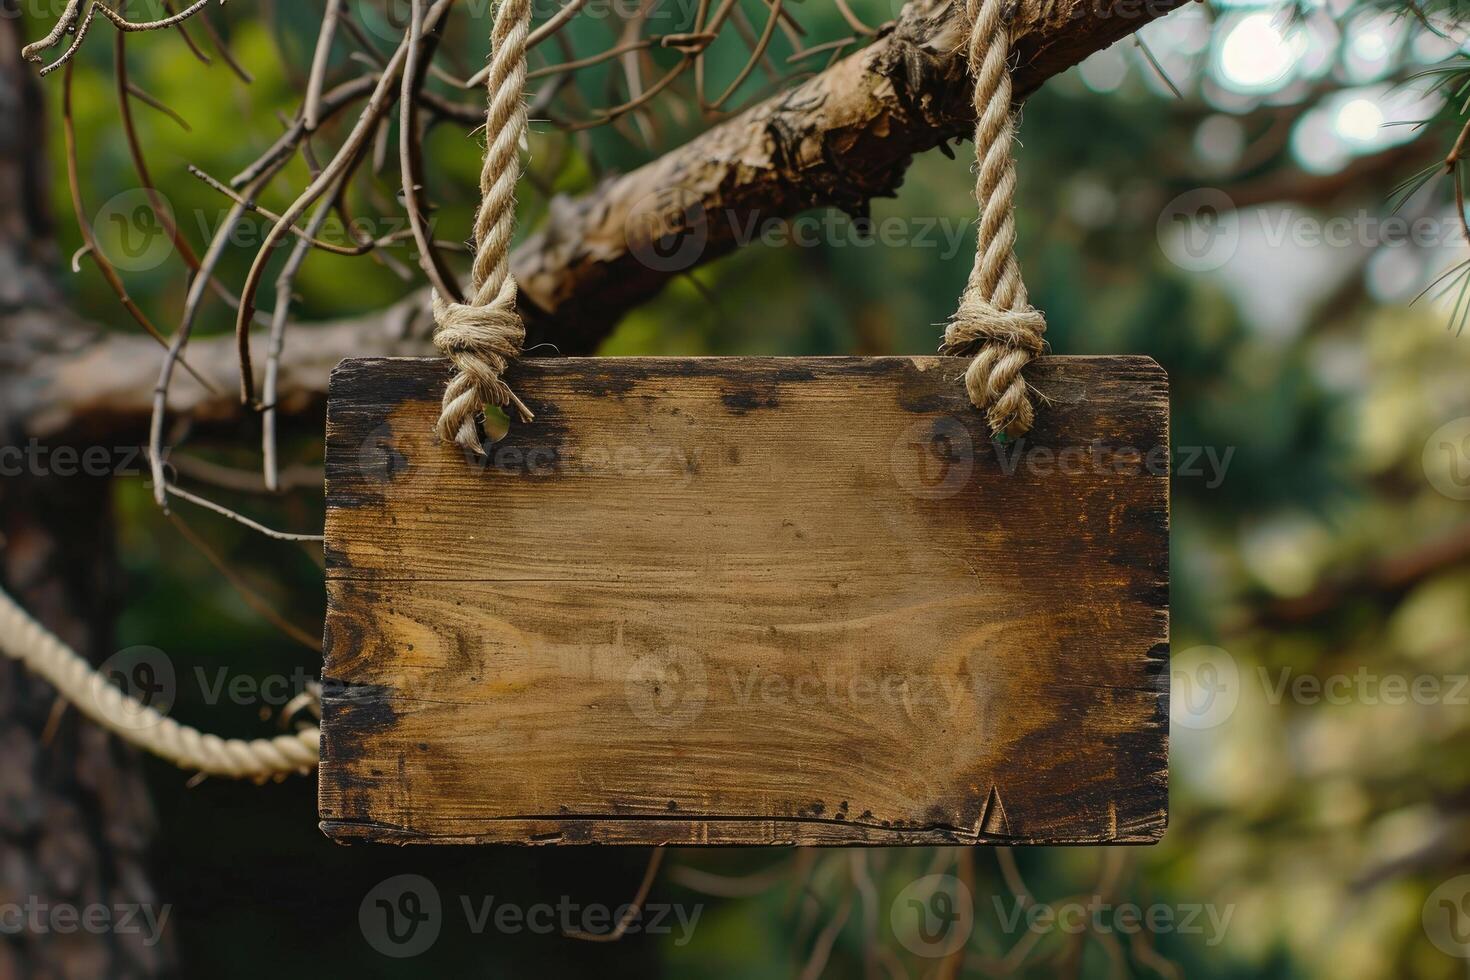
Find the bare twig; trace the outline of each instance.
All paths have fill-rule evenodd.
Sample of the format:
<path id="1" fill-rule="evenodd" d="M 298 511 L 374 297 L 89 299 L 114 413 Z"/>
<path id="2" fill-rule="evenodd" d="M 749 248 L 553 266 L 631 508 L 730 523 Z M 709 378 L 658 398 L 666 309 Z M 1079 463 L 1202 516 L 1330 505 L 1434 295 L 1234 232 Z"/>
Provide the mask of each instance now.
<path id="1" fill-rule="evenodd" d="M 634 921 L 639 917 L 665 855 L 665 847 L 656 847 L 652 851 L 638 890 L 631 902 L 625 906 L 623 914 L 609 933 L 591 933 L 580 931 L 569 931 L 563 934 L 568 937 L 590 942 L 615 942 L 620 941 Z"/>
<path id="2" fill-rule="evenodd" d="M 425 217 L 426 205 L 422 200 L 423 180 L 422 142 L 417 113 L 419 92 L 424 83 L 426 73 L 424 68 L 439 40 L 439 31 L 433 32 L 425 43 L 425 0 L 411 0 L 411 20 L 400 100 L 399 134 L 402 199 L 419 252 L 419 264 L 436 291 L 450 302 L 463 303 L 464 296 L 433 240 Z"/>
<path id="3" fill-rule="evenodd" d="M 308 534 L 279 531 L 266 526 L 217 503 L 184 490 L 172 484 L 164 484 L 166 491 L 170 495 L 202 507 L 243 525 L 266 536 L 277 540 L 299 542 L 321 542 L 325 539 L 319 534 Z"/>
<path id="4" fill-rule="evenodd" d="M 302 117 L 303 125 L 308 132 L 313 132 L 319 127 L 321 120 L 321 103 L 327 67 L 337 26 L 341 19 L 344 0 L 328 0 L 309 75 Z"/>

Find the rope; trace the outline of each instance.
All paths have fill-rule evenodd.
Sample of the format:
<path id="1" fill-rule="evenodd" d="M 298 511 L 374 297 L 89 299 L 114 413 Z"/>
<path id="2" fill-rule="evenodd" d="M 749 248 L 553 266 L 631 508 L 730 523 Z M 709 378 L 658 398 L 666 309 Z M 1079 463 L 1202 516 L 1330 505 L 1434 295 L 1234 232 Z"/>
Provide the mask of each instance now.
<path id="1" fill-rule="evenodd" d="M 497 10 L 492 33 L 491 60 L 488 73 L 487 147 L 481 179 L 482 199 L 474 230 L 477 248 L 472 271 L 471 295 L 464 304 L 451 302 L 434 293 L 435 347 L 451 361 L 456 371 L 446 388 L 436 430 L 442 440 L 453 441 L 476 454 L 484 454 L 476 418 L 487 404 L 513 409 L 526 422 L 534 416 L 503 380 L 503 374 L 524 343 L 525 330 L 516 307 L 518 289 L 509 264 L 510 245 L 515 228 L 515 188 L 520 175 L 519 151 L 526 138 L 528 123 L 523 94 L 527 70 L 526 56 L 531 17 L 531 0 L 502 0 Z"/>
<path id="2" fill-rule="evenodd" d="M 45 679 L 85 716 L 123 739 L 183 768 L 216 776 L 263 779 L 294 773 L 306 773 L 318 764 L 320 729 L 312 727 L 270 739 L 223 739 L 179 723 L 132 698 L 101 676 L 89 663 L 32 618 L 5 593 L 0 590 L 0 650 Z"/>
<path id="3" fill-rule="evenodd" d="M 1029 431 L 1035 415 L 1023 370 L 1044 348 L 1045 318 L 1030 305 L 1015 251 L 1014 193 L 1017 175 L 1011 149 L 1016 127 L 1012 113 L 1012 82 L 1008 67 L 1011 39 L 1006 10 L 1014 0 L 967 0 L 966 13 L 972 25 L 967 58 L 975 80 L 973 99 L 976 111 L 977 199 L 980 209 L 976 258 L 957 310 L 944 333 L 943 353 L 974 355 L 964 381 L 972 404 L 986 412 L 992 431 L 1014 437 Z"/>

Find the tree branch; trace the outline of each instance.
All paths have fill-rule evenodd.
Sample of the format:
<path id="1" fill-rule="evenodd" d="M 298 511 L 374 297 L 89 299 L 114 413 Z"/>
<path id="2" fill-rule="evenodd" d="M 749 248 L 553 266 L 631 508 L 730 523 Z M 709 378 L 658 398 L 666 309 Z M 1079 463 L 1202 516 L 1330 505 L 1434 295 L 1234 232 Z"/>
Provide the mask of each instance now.
<path id="1" fill-rule="evenodd" d="M 0 433 L 46 440 L 117 440 L 129 446 L 145 445 L 160 354 L 156 342 L 144 335 L 108 333 L 62 309 L 16 313 L 5 321 L 15 332 L 0 341 L 0 373 L 16 381 L 0 390 Z M 317 323 L 298 328 L 291 338 L 291 357 L 282 360 L 277 390 L 278 409 L 282 417 L 320 411 L 331 369 L 345 356 L 421 355 L 428 352 L 425 299 L 416 295 L 369 316 Z M 243 411 L 232 385 L 240 373 L 234 335 L 195 340 L 189 345 L 189 357 L 199 374 L 216 387 L 213 393 L 187 374 L 176 377 L 170 395 L 171 412 L 206 426 L 237 420 Z M 252 338 L 263 357 L 265 337 Z"/>
<path id="2" fill-rule="evenodd" d="M 975 120 L 964 48 L 963 5 L 943 0 L 914 0 L 872 44 L 798 86 L 769 99 L 631 173 L 609 179 L 589 195 L 552 200 L 549 220 L 515 252 L 514 262 L 532 342 L 553 342 L 566 354 L 591 353 L 625 312 L 657 293 L 671 277 L 734 250 L 740 230 L 816 207 L 835 206 L 854 215 L 865 214 L 872 199 L 894 196 L 914 155 L 972 134 Z M 1020 5 L 1013 90 L 1022 99 L 1049 79 L 1183 3 L 1179 0 L 1048 0 Z M 643 233 L 651 224 L 657 232 L 686 233 L 672 254 L 654 258 Z"/>
<path id="3" fill-rule="evenodd" d="M 742 227 L 829 205 L 860 215 L 874 198 L 894 195 L 914 154 L 969 135 L 974 121 L 958 5 L 945 0 L 913 0 L 873 43 L 796 87 L 774 96 L 629 174 L 611 178 L 583 196 L 554 198 L 547 223 L 525 241 L 513 256 L 532 344 L 550 340 L 563 354 L 590 354 L 628 310 L 651 297 L 673 276 L 734 250 Z M 0 421 L 31 436 L 139 437 L 146 427 L 158 354 L 150 339 L 106 333 L 71 318 L 59 329 L 53 322 L 34 335 L 48 338 L 40 351 L 25 345 L 9 354 L 29 361 L 25 386 L 0 394 Z M 1182 4 L 1182 0 L 1044 0 L 1022 4 L 1017 14 L 1015 91 L 1020 99 L 1059 73 Z M 373 316 L 292 328 L 290 364 L 283 364 L 279 398 L 282 413 L 319 407 L 331 367 L 342 357 L 427 351 L 424 296 L 415 296 Z M 171 396 L 172 407 L 204 422 L 236 418 L 241 410 L 236 399 L 211 396 L 193 380 L 181 377 Z M 196 339 L 188 347 L 191 364 L 226 392 L 239 371 L 230 344 Z M 678 231 L 684 223 L 698 247 L 670 261 L 646 248 L 648 232 Z"/>
<path id="4" fill-rule="evenodd" d="M 1278 629 L 1314 624 L 1327 615 L 1340 616 L 1345 602 L 1355 599 L 1397 600 L 1416 585 L 1437 574 L 1470 563 L 1470 523 L 1441 533 L 1417 546 L 1369 563 L 1339 571 L 1303 595 L 1253 603 L 1250 617 L 1230 626 L 1232 633 L 1252 628 Z"/>

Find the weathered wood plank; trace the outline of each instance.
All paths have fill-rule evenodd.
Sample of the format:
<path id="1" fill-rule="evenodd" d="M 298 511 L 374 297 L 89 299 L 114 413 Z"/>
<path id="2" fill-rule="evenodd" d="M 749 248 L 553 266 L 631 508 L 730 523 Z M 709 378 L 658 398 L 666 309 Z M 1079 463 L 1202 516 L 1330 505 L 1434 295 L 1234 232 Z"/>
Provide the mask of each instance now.
<path id="1" fill-rule="evenodd" d="M 837 844 L 1155 842 L 1167 823 L 1168 383 L 1149 358 L 1043 358 L 1032 379 L 1053 400 L 1028 438 L 995 445 L 965 398 L 957 358 L 532 359 L 515 367 L 514 387 L 536 412 L 475 466 L 431 435 L 447 367 L 435 359 L 345 360 L 331 382 L 327 444 L 328 617 L 319 811 L 325 832 L 341 841 Z"/>

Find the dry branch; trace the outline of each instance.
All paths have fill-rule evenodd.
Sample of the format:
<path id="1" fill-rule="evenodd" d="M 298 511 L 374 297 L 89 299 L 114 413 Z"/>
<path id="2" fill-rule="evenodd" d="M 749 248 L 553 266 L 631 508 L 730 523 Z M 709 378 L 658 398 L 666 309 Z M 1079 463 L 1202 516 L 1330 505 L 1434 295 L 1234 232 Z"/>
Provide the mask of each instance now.
<path id="1" fill-rule="evenodd" d="M 66 311 L 25 310 L 6 320 L 16 333 L 0 340 L 0 372 L 15 381 L 0 387 L 0 432 L 8 442 L 26 436 L 46 440 L 115 440 L 133 447 L 146 444 L 154 388 L 158 379 L 159 352 L 155 341 L 143 335 L 107 333 Z M 423 300 L 417 296 L 368 317 L 319 323 L 298 330 L 291 339 L 291 357 L 281 362 L 276 403 L 282 417 L 319 409 L 331 370 L 344 356 L 422 354 L 429 350 L 422 318 Z M 220 392 L 212 394 L 190 376 L 180 375 L 171 387 L 171 413 L 208 426 L 237 420 L 243 413 L 232 384 L 237 381 L 239 368 L 234 335 L 192 341 L 189 348 L 190 361 Z M 264 358 L 266 337 L 251 338 L 257 356 Z"/>

